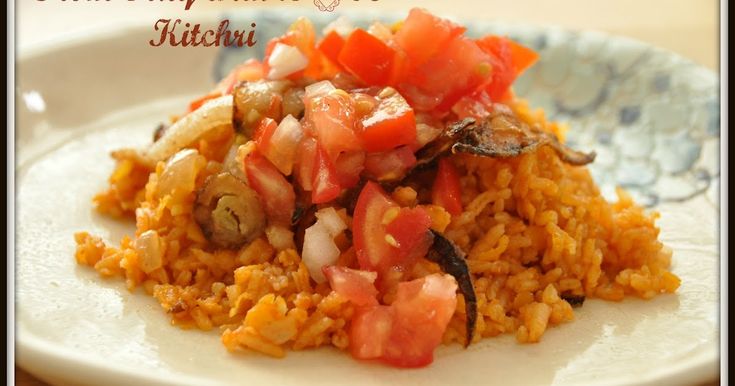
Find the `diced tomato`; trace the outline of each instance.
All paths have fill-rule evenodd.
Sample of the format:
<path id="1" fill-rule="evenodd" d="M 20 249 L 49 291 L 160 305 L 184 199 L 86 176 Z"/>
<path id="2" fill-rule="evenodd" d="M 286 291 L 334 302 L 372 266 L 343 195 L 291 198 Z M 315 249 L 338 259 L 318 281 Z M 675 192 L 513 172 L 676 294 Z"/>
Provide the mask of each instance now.
<path id="1" fill-rule="evenodd" d="M 510 87 L 514 81 L 523 71 L 534 63 L 538 58 L 538 54 L 524 46 L 520 45 L 505 37 L 489 35 L 481 39 L 477 40 L 477 45 L 492 56 L 492 78 L 491 82 L 486 89 L 490 98 L 494 101 L 498 101 L 502 99 L 503 95 Z"/>
<path id="2" fill-rule="evenodd" d="M 350 350 L 354 358 L 361 359 L 376 359 L 382 357 L 390 341 L 390 337 L 393 327 L 394 316 L 393 308 L 383 305 L 377 305 L 373 307 L 357 309 L 351 321 L 350 336 Z"/>
<path id="3" fill-rule="evenodd" d="M 361 29 L 355 29 L 347 38 L 343 47 L 338 56 L 338 60 L 341 65 L 367 85 L 387 85 L 391 79 L 393 63 L 396 55 L 395 51 L 378 38 Z"/>
<path id="4" fill-rule="evenodd" d="M 355 108 L 351 97 L 345 93 L 330 93 L 324 96 L 311 99 L 306 104 L 306 120 L 310 122 L 320 144 L 330 157 L 334 160 L 342 151 L 357 151 L 362 150 L 361 142 L 354 130 L 355 124 Z"/>
<path id="5" fill-rule="evenodd" d="M 321 269 L 329 282 L 332 289 L 339 294 L 358 306 L 369 306 L 378 304 L 377 297 L 378 291 L 375 287 L 374 283 L 377 277 L 377 273 L 368 271 L 357 270 L 339 266 L 328 266 Z"/>
<path id="6" fill-rule="evenodd" d="M 379 268 L 384 269 L 387 262 L 391 260 L 391 255 L 395 252 L 395 248 L 388 244 L 385 239 L 386 234 L 384 229 L 383 216 L 387 210 L 397 206 L 385 193 L 380 186 L 372 181 L 368 181 L 362 190 L 357 200 L 353 218 L 353 241 L 359 264 L 361 269 L 375 271 Z"/>
<path id="7" fill-rule="evenodd" d="M 395 34 L 395 40 L 400 47 L 404 50 L 411 62 L 411 66 L 418 67 L 424 63 L 446 45 L 450 40 L 464 32 L 465 28 L 451 22 L 445 19 L 438 18 L 422 8 L 413 8 L 399 29 Z"/>
<path id="8" fill-rule="evenodd" d="M 340 153 L 335 162 L 335 168 L 339 185 L 344 189 L 349 189 L 357 185 L 360 179 L 360 174 L 364 169 L 364 164 L 366 156 L 364 151 L 355 151 L 353 152 L 346 152 Z"/>
<path id="9" fill-rule="evenodd" d="M 433 241 L 429 229 L 432 223 L 432 219 L 428 213 L 423 207 L 418 206 L 413 208 L 401 208 L 396 218 L 386 225 L 386 233 L 392 236 L 397 245 L 397 257 L 396 261 L 402 265 L 408 267 L 412 266 L 416 259 L 420 258 L 426 255 Z"/>
<path id="10" fill-rule="evenodd" d="M 230 70 L 232 71 L 222 79 L 220 81 L 211 92 L 191 102 L 188 107 L 188 112 L 192 112 L 200 107 L 209 100 L 217 98 L 221 96 L 231 94 L 235 85 L 241 81 L 253 81 L 263 78 L 262 65 L 257 59 L 250 59 Z"/>
<path id="11" fill-rule="evenodd" d="M 303 76 L 314 76 L 320 74 L 320 64 L 318 60 L 314 60 L 315 48 L 315 34 L 313 26 L 309 20 L 303 17 L 299 17 L 289 28 L 287 32 L 283 35 L 272 39 L 266 44 L 263 62 L 263 73 L 266 74 L 270 73 L 269 59 L 277 43 L 285 44 L 296 48 L 309 59 L 309 64 L 306 69 L 292 73 L 286 77 L 293 80 L 301 78 Z"/>
<path id="12" fill-rule="evenodd" d="M 481 90 L 470 95 L 465 96 L 458 101 L 452 108 L 452 111 L 457 115 L 458 119 L 462 119 L 470 117 L 477 119 L 481 119 L 487 117 L 492 110 L 492 101 L 485 90 Z"/>
<path id="13" fill-rule="evenodd" d="M 528 68 L 532 66 L 539 58 L 539 54 L 531 49 L 516 42 L 510 39 L 507 39 L 511 47 L 511 51 L 513 59 L 514 70 L 515 70 L 517 76 L 521 74 Z"/>
<path id="14" fill-rule="evenodd" d="M 305 17 L 299 17 L 295 22 L 290 25 L 287 34 L 290 43 L 299 49 L 300 51 L 308 56 L 314 51 L 316 36 L 313 25 L 309 19 Z"/>
<path id="15" fill-rule="evenodd" d="M 313 172 L 316 158 L 317 144 L 316 139 L 309 137 L 305 137 L 300 144 L 298 150 L 298 157 L 296 173 L 297 179 L 304 191 L 312 191 L 312 186 Z"/>
<path id="16" fill-rule="evenodd" d="M 315 47 L 316 38 L 316 34 L 313 26 L 309 19 L 304 17 L 299 17 L 289 28 L 289 33 L 294 36 L 293 41 L 296 47 L 309 58 L 309 65 L 303 71 L 303 76 L 315 79 L 320 79 L 323 73 L 322 58 L 323 54 Z M 297 79 L 301 75 L 294 75 L 287 77 L 290 79 Z"/>
<path id="17" fill-rule="evenodd" d="M 377 180 L 384 180 L 399 177 L 406 173 L 409 169 L 415 165 L 417 161 L 413 152 L 409 146 L 402 146 L 386 152 L 374 153 L 368 153 L 365 162 L 365 171 L 373 178 Z"/>
<path id="18" fill-rule="evenodd" d="M 499 100 L 499 102 L 504 103 L 506 103 L 515 99 L 515 95 L 512 89 L 508 88 L 502 95 Z"/>
<path id="19" fill-rule="evenodd" d="M 345 43 L 345 41 L 336 31 L 332 30 L 325 36 L 317 46 L 318 50 L 322 52 L 326 57 L 334 63 L 338 63 L 338 58 L 339 54 Z"/>
<path id="20" fill-rule="evenodd" d="M 439 162 L 437 174 L 432 189 L 432 200 L 433 204 L 443 207 L 448 212 L 453 215 L 457 215 L 462 212 L 461 191 L 461 187 L 458 173 L 452 162 L 447 158 L 442 158 Z"/>
<path id="21" fill-rule="evenodd" d="M 277 128 L 278 124 L 272 119 L 268 117 L 264 117 L 260 122 L 254 133 L 254 139 L 259 152 L 267 158 L 268 153 L 271 147 L 271 139 L 273 135 Z"/>
<path id="22" fill-rule="evenodd" d="M 385 362 L 398 367 L 421 367 L 430 364 L 433 360 L 433 353 L 436 347 L 441 343 L 444 332 L 456 308 L 457 301 L 456 297 L 457 283 L 452 276 L 445 274 L 432 274 L 416 280 L 399 283 L 395 301 L 390 305 L 394 310 L 394 322 L 389 341 L 382 357 Z"/>
<path id="23" fill-rule="evenodd" d="M 358 198 L 354 212 L 353 223 L 353 241 L 359 264 L 361 269 L 375 271 L 381 276 L 397 266 L 399 272 L 405 269 L 410 269 L 416 258 L 424 256 L 428 250 L 431 241 L 429 231 L 431 220 L 429 216 L 423 208 L 401 208 L 389 198 L 379 185 L 371 181 L 365 185 Z"/>
<path id="24" fill-rule="evenodd" d="M 239 82 L 248 81 L 256 81 L 261 79 L 264 77 L 263 64 L 259 61 L 253 58 L 251 58 L 233 68 L 230 73 L 219 82 L 215 88 L 218 91 L 224 95 L 231 94 L 234 88 Z"/>
<path id="25" fill-rule="evenodd" d="M 263 63 L 253 58 L 247 60 L 243 63 L 236 67 L 233 71 L 235 74 L 235 81 L 233 82 L 222 83 L 218 84 L 218 89 L 222 89 L 227 94 L 232 93 L 232 90 L 237 83 L 245 81 L 255 81 L 263 79 L 265 75 L 263 71 Z"/>
<path id="26" fill-rule="evenodd" d="M 260 199 L 263 203 L 266 214 L 271 221 L 281 224 L 290 224 L 292 215 L 295 208 L 295 195 L 293 187 L 283 175 L 278 170 L 275 166 L 257 151 L 252 151 L 244 158 L 244 169 L 247 175 L 248 183 L 258 194 Z"/>
<path id="27" fill-rule="evenodd" d="M 451 40 L 446 47 L 413 72 L 406 85 L 401 85 L 400 90 L 407 91 L 405 95 L 413 105 L 417 101 L 422 109 L 437 109 L 441 111 L 447 111 L 461 97 L 474 91 L 489 80 L 491 65 L 491 57 L 486 53 L 472 40 L 460 35 Z M 422 99 L 432 100 L 426 98 L 433 98 L 436 104 L 434 106 L 421 103 Z M 410 86 L 418 88 L 412 90 Z M 424 94 L 423 98 L 420 94 Z"/>
<path id="28" fill-rule="evenodd" d="M 316 51 L 315 57 L 312 60 L 308 69 L 312 67 L 312 63 L 319 63 L 319 73 L 317 74 L 305 73 L 305 76 L 309 76 L 314 79 L 333 79 L 340 74 L 344 74 L 343 70 L 338 62 L 334 62 L 327 58 L 327 57 L 324 53 L 320 51 Z"/>
<path id="29" fill-rule="evenodd" d="M 363 142 L 364 149 L 369 152 L 375 152 L 386 151 L 402 145 L 407 145 L 412 143 L 416 138 L 416 122 L 413 110 L 399 93 L 396 92 L 391 95 L 381 99 L 377 107 L 361 121 L 361 128 L 358 133 Z"/>
<path id="30" fill-rule="evenodd" d="M 399 283 L 395 301 L 389 306 L 379 305 L 357 309 L 351 323 L 350 338 L 351 353 L 357 359 L 381 359 L 387 363 L 400 367 L 420 367 L 430 364 L 433 360 L 433 352 L 439 344 L 456 307 L 456 296 L 457 284 L 452 276 L 444 274 L 433 274 L 408 282 Z"/>
<path id="31" fill-rule="evenodd" d="M 390 75 L 387 85 L 397 85 L 401 83 L 405 79 L 407 75 L 412 69 L 410 60 L 406 53 L 399 48 L 397 48 L 390 73 Z"/>
<path id="32" fill-rule="evenodd" d="M 316 156 L 312 173 L 312 203 L 316 204 L 328 202 L 336 198 L 341 191 L 337 177 L 336 171 L 333 164 L 324 150 L 317 144 Z"/>

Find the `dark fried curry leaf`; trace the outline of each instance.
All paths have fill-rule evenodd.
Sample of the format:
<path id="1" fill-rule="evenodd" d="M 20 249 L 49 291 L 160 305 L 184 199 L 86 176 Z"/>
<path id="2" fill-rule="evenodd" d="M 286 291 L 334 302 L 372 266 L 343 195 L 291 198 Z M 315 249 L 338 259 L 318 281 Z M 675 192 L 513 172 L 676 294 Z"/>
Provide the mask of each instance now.
<path id="1" fill-rule="evenodd" d="M 443 271 L 451 275 L 457 280 L 460 291 L 463 295 L 465 300 L 466 314 L 466 341 L 465 346 L 467 346 L 472 342 L 477 316 L 477 301 L 469 270 L 462 251 L 449 240 L 438 232 L 431 230 L 433 237 L 433 243 L 426 258 L 429 260 L 437 263 Z"/>
<path id="2" fill-rule="evenodd" d="M 554 134 L 546 132 L 535 126 L 530 126 L 520 119 L 508 109 L 496 109 L 486 118 L 474 125 L 464 125 L 459 134 L 453 134 L 458 138 L 452 148 L 452 153 L 463 152 L 497 158 L 508 158 L 534 151 L 541 146 L 547 145 L 552 147 L 563 161 L 573 165 L 583 165 L 593 162 L 596 155 L 594 152 L 586 153 L 576 151 L 566 146 L 559 141 Z"/>
<path id="3" fill-rule="evenodd" d="M 466 118 L 449 125 L 442 135 L 419 151 L 417 155 L 417 168 L 430 164 L 437 158 L 450 150 L 454 153 L 468 153 L 480 156 L 496 158 L 508 158 L 535 151 L 540 147 L 548 145 L 553 148 L 563 161 L 572 165 L 583 165 L 593 162 L 596 156 L 595 152 L 585 153 L 574 150 L 561 143 L 554 134 L 544 131 L 537 127 L 526 124 L 507 107 L 498 105 L 489 116 L 477 122 L 474 118 Z"/>

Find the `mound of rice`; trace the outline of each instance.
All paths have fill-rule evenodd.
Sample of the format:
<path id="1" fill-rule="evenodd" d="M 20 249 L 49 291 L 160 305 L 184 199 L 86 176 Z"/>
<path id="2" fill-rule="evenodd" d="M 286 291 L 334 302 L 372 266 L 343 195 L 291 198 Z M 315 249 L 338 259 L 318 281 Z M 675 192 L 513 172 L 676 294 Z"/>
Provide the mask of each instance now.
<path id="1" fill-rule="evenodd" d="M 512 332 L 520 343 L 538 342 L 548 327 L 574 320 L 572 304 L 583 297 L 619 301 L 630 295 L 648 299 L 661 293 L 674 293 L 681 281 L 669 270 L 672 252 L 658 241 L 657 213 L 647 214 L 623 190 L 618 190 L 619 200 L 611 205 L 603 198 L 586 168 L 565 165 L 551 148 L 541 147 L 537 151 L 509 159 L 484 158 L 468 155 L 455 155 L 451 158 L 461 175 L 463 214 L 452 217 L 439 206 L 429 206 L 434 229 L 442 232 L 466 252 L 477 296 L 478 313 L 475 340 Z M 204 159 L 191 187 L 182 186 L 161 196 L 158 183 L 165 166 L 160 162 L 153 172 L 125 153 L 115 154 L 118 164 L 110 179 L 110 188 L 93 199 L 100 212 L 120 217 L 135 215 L 136 227 L 134 238 L 123 238 L 119 247 L 107 246 L 103 240 L 84 232 L 76 233 L 76 262 L 93 267 L 104 277 L 123 277 L 131 291 L 141 287 L 158 300 L 176 327 L 220 330 L 223 345 L 230 351 L 250 349 L 281 358 L 288 349 L 298 350 L 330 344 L 343 350 L 349 347 L 348 333 L 354 310 L 352 304 L 331 290 L 328 283 L 315 285 L 295 249 L 280 250 L 263 237 L 235 251 L 212 248 L 191 216 L 196 192 L 207 176 L 219 172 L 231 131 L 220 131 L 217 137 L 201 139 L 195 146 Z M 445 333 L 443 343 L 464 342 L 466 317 L 463 298 L 459 294 L 456 311 Z M 561 134 L 562 127 L 546 121 L 541 111 L 531 112 L 524 101 L 517 101 L 510 107 L 529 124 L 538 123 L 547 130 Z M 428 193 L 401 186 L 391 194 L 400 205 L 412 205 Z M 340 265 L 355 266 L 355 253 L 348 239 L 340 240 Z M 413 270 L 410 279 L 441 271 L 436 264 L 423 260 Z M 392 294 L 389 290 L 382 300 L 389 305 Z"/>

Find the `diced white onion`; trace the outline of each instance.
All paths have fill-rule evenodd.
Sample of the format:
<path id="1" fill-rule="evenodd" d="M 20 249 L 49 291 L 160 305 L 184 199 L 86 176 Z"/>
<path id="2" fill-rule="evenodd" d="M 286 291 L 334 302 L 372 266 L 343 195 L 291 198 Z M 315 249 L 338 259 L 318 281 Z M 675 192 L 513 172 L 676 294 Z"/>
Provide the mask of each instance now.
<path id="1" fill-rule="evenodd" d="M 305 87 L 305 94 L 304 96 L 305 100 L 311 99 L 323 96 L 327 94 L 331 91 L 336 89 L 334 85 L 328 80 L 324 80 L 309 85 Z"/>
<path id="2" fill-rule="evenodd" d="M 188 114 L 177 121 L 165 131 L 162 137 L 145 150 L 143 152 L 141 157 L 150 167 L 154 167 L 157 162 L 165 160 L 178 151 L 191 143 L 202 135 L 211 130 L 226 125 L 232 125 L 233 107 L 233 99 L 232 95 L 226 95 L 209 101 L 196 110 Z"/>
<path id="3" fill-rule="evenodd" d="M 270 68 L 269 72 L 267 76 L 269 80 L 281 79 L 289 75 L 304 69 L 308 66 L 308 59 L 298 48 L 288 45 L 280 43 L 277 43 L 272 52 L 268 60 L 268 64 Z"/>
<path id="4" fill-rule="evenodd" d="M 323 283 L 326 279 L 322 271 L 322 267 L 335 264 L 340 255 L 340 251 L 333 240 L 328 228 L 318 220 L 315 224 L 305 230 L 304 241 L 302 252 L 302 260 L 307 268 L 312 278 L 318 283 Z"/>
<path id="5" fill-rule="evenodd" d="M 150 273 L 162 266 L 162 260 L 163 250 L 160 238 L 158 234 L 155 230 L 149 230 L 142 233 L 135 241 L 135 249 L 137 253 L 140 267 L 146 273 Z"/>
<path id="6" fill-rule="evenodd" d="M 284 175 L 290 175 L 295 161 L 299 144 L 304 135 L 301 125 L 297 119 L 288 114 L 278 125 L 271 138 L 271 148 L 267 151 L 266 156 Z"/>
<path id="7" fill-rule="evenodd" d="M 174 189 L 177 189 L 178 193 L 184 195 L 194 191 L 196 178 L 198 173 L 206 164 L 206 159 L 202 156 L 194 149 L 184 149 L 173 155 L 167 162 L 163 172 L 158 181 L 158 196 L 161 197 L 172 193 Z"/>
<path id="8" fill-rule="evenodd" d="M 283 140 L 287 140 L 290 142 L 294 142 L 298 143 L 303 136 L 303 131 L 300 122 L 290 114 L 285 117 L 282 120 L 279 124 L 273 135 L 272 140 L 279 144 Z"/>
<path id="9" fill-rule="evenodd" d="M 332 207 L 329 207 L 318 210 L 315 214 L 319 223 L 323 224 L 333 238 L 338 235 L 347 228 L 347 226 L 335 209 Z"/>
<path id="10" fill-rule="evenodd" d="M 343 37 L 347 37 L 355 28 L 346 16 L 341 16 L 331 22 L 323 28 L 322 33 L 325 36 L 332 31 L 334 31 L 338 34 Z"/>

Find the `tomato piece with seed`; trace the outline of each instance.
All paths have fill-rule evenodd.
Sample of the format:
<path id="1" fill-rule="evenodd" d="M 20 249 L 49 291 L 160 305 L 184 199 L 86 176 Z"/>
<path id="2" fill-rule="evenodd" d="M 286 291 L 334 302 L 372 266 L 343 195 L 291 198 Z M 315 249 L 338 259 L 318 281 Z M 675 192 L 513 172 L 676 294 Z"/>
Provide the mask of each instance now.
<path id="1" fill-rule="evenodd" d="M 448 212 L 453 215 L 457 215 L 462 212 L 461 191 L 461 187 L 458 173 L 453 163 L 447 158 L 440 159 L 437 174 L 432 189 L 432 200 L 433 204 L 443 207 Z"/>

